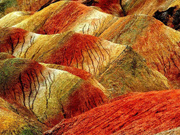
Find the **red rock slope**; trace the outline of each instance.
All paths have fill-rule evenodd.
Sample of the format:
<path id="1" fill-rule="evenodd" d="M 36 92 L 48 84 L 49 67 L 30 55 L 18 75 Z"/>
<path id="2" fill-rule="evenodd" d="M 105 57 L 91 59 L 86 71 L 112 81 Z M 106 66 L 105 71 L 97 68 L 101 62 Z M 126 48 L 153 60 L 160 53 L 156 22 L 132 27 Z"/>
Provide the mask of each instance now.
<path id="1" fill-rule="evenodd" d="M 168 91 L 153 92 L 141 93 L 136 93 L 127 95 L 120 97 L 108 104 L 103 105 L 99 107 L 93 109 L 81 115 L 74 117 L 70 119 L 66 119 L 57 125 L 52 129 L 46 132 L 45 135 L 68 134 L 92 134 L 96 135 L 105 134 L 115 134 L 113 135 L 122 134 L 127 134 L 136 135 L 147 134 L 149 135 L 174 128 L 180 126 L 180 109 L 179 111 L 180 103 L 179 105 L 180 100 L 179 95 L 180 97 L 180 90 L 170 90 Z"/>
<path id="2" fill-rule="evenodd" d="M 16 27 L 24 29 L 28 31 L 34 32 L 42 34 L 54 34 L 69 31 L 67 30 L 72 30 L 76 32 L 93 35 L 100 33 L 105 29 L 111 25 L 116 19 L 117 21 L 117 17 L 99 11 L 92 8 L 93 7 L 88 7 L 78 2 L 69 2 L 61 1 L 52 4 L 45 8 L 35 13 L 31 16 L 13 26 Z M 0 21 L 0 23 L 5 21 L 7 19 L 3 18 Z"/>

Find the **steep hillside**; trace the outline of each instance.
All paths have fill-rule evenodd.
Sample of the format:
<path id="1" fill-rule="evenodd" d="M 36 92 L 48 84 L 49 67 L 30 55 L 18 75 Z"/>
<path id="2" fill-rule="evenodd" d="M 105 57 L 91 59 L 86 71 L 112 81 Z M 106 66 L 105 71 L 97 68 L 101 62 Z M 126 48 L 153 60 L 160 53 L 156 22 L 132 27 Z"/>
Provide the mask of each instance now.
<path id="1" fill-rule="evenodd" d="M 88 7 L 78 2 L 68 2 L 62 1 L 54 3 L 38 12 L 35 13 L 27 18 L 22 18 L 20 22 L 20 19 L 17 21 L 18 18 L 14 20 L 12 20 L 11 26 L 21 28 L 31 32 L 34 32 L 42 34 L 54 34 L 69 31 L 69 30 L 82 33 L 85 34 L 95 35 L 99 35 L 103 30 L 109 27 L 112 23 L 118 19 L 117 17 L 99 11 L 91 7 Z M 7 26 L 6 25 L 7 19 L 10 15 L 6 15 L 6 16 L 0 19 L 0 25 L 2 21 L 2 23 L 1 27 Z M 10 14 L 15 17 L 14 18 L 16 17 L 16 12 Z"/>
<path id="2" fill-rule="evenodd" d="M 179 101 L 180 91 L 178 90 L 171 90 L 167 91 L 155 92 L 130 94 L 126 96 L 120 97 L 111 103 L 103 105 L 99 107 L 93 109 L 83 114 L 76 117 L 70 119 L 66 119 L 60 123 L 50 130 L 45 133 L 46 135 L 67 134 L 80 134 L 78 135 L 85 134 L 112 134 L 116 135 L 121 134 L 142 135 L 146 134 L 151 135 L 162 131 L 171 129 L 180 126 L 180 112 L 178 108 L 180 107 Z"/>
<path id="3" fill-rule="evenodd" d="M 46 126 L 38 121 L 36 117 L 34 117 L 34 115 L 24 107 L 22 106 L 14 105 L 10 104 L 6 101 L 4 99 L 0 98 L 0 126 L 1 126 L 0 130 L 0 134 L 17 134 L 21 135 L 26 134 L 41 134 L 48 129 L 47 126 Z"/>
<path id="4" fill-rule="evenodd" d="M 180 63 L 179 59 L 180 55 L 180 43 L 179 45 L 180 39 L 180 33 L 166 26 L 161 22 L 151 17 L 144 15 L 131 15 L 133 16 L 129 16 L 122 18 L 121 18 L 112 25 L 100 35 L 100 37 L 116 43 L 125 44 L 130 46 L 137 52 L 145 58 L 148 65 L 152 68 L 157 70 L 166 76 L 169 80 L 177 82 L 177 86 L 178 85 L 180 80 L 179 76 L 180 70 Z"/>
<path id="5" fill-rule="evenodd" d="M 107 102 L 106 91 L 96 80 L 92 79 L 88 79 L 84 80 L 68 72 L 51 68 L 47 68 L 41 65 L 34 61 L 26 59 L 14 58 L 7 58 L 8 55 L 2 54 L 4 59 L 0 59 L 0 78 L 1 82 L 0 87 L 1 93 L 0 91 L 0 96 L 7 101 L 12 104 L 20 105 L 26 108 L 36 116 L 38 120 L 50 126 L 57 124 L 60 120 L 64 118 L 68 118 L 79 114 L 88 110 L 92 108 Z"/>

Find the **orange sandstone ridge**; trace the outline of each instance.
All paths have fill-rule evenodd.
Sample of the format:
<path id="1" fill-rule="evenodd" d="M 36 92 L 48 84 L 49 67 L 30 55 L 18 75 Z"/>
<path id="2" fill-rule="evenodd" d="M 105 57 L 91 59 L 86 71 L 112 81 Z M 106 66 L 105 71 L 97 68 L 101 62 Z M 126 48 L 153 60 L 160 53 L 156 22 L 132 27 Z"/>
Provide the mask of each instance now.
<path id="1" fill-rule="evenodd" d="M 167 91 L 162 91 L 156 92 L 156 91 L 144 93 L 139 93 L 131 95 L 128 95 L 120 99 L 93 109 L 85 113 L 73 118 L 64 120 L 50 130 L 43 134 L 49 135 L 64 134 L 62 135 L 69 134 L 80 134 L 78 135 L 85 134 L 130 134 L 135 135 L 140 134 L 138 135 L 145 134 L 154 134 L 162 131 L 171 129 L 180 126 L 179 121 L 180 113 L 178 109 L 180 105 L 179 102 L 180 90 L 169 90 Z"/>

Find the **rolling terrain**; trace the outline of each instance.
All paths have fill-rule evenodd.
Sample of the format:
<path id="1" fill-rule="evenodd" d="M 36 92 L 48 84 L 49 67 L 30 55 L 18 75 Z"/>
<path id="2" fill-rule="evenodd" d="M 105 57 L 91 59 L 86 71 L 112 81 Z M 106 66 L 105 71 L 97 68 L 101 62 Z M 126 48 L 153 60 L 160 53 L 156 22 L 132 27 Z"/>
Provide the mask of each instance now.
<path id="1" fill-rule="evenodd" d="M 41 134 L 48 135 L 72 134 L 107 135 L 111 134 L 115 135 L 122 134 L 147 135 L 155 134 L 159 135 L 164 134 L 178 134 L 180 125 L 180 97 L 180 34 L 179 30 L 180 20 L 180 0 L 110 0 L 78 0 L 74 1 L 46 0 L 1 0 L 0 3 L 0 128 L 0 134 L 5 135 L 13 134 L 22 135 L 37 135 Z"/>

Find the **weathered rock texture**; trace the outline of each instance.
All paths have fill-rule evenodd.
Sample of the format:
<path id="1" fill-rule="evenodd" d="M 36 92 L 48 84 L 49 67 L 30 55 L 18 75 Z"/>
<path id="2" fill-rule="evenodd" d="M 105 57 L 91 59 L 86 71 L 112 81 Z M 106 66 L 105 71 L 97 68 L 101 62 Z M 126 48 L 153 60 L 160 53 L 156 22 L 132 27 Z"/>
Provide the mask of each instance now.
<path id="1" fill-rule="evenodd" d="M 124 9 L 126 13 L 126 14 L 130 15 L 139 14 L 145 14 L 151 16 L 158 10 L 165 10 L 172 4 L 177 0 L 137 0 L 139 1 L 133 0 L 122 0 L 122 4 Z"/>
<path id="2" fill-rule="evenodd" d="M 44 131 L 48 129 L 47 126 L 46 126 L 39 122 L 36 118 L 32 113 L 22 106 L 14 105 L 10 104 L 6 101 L 4 99 L 0 98 L 0 126 L 1 126 L 0 130 L 0 134 L 4 135 L 13 134 L 23 135 L 26 134 L 42 134 L 43 132 Z"/>
<path id="3" fill-rule="evenodd" d="M 13 11 L 36 11 L 40 9 L 43 5 L 49 1 L 50 0 L 27 0 L 29 1 L 25 0 L 1 0 L 0 3 L 0 17 L 4 16 L 4 15 Z"/>
<path id="4" fill-rule="evenodd" d="M 73 67 L 81 69 L 86 71 L 90 73 L 94 76 L 108 89 L 111 94 L 109 96 L 113 97 L 122 94 L 132 91 L 143 91 L 158 90 L 169 89 L 168 80 L 163 75 L 158 72 L 147 67 L 145 60 L 140 55 L 135 52 L 130 48 L 128 46 L 116 44 L 100 38 L 89 35 L 76 33 L 70 31 L 65 33 L 53 35 L 41 35 L 33 33 L 17 28 L 0 28 L 1 34 L 4 38 L 0 39 L 1 42 L 0 45 L 2 47 L 1 52 L 8 52 L 12 54 L 17 57 L 23 58 L 27 58 L 32 59 L 37 61 L 51 64 L 55 64 Z"/>
<path id="5" fill-rule="evenodd" d="M 102 38 L 104 38 L 111 41 L 116 43 L 125 44 L 130 46 L 137 52 L 145 58 L 148 65 L 152 68 L 157 70 L 163 74 L 170 80 L 173 82 L 177 80 L 177 84 L 179 84 L 180 78 L 179 79 L 180 67 L 180 63 L 179 59 L 180 51 L 180 33 L 166 26 L 161 22 L 151 17 L 144 15 L 131 15 L 133 16 L 129 16 L 122 18 L 121 18 L 112 25 L 99 36 Z M 117 33 L 119 34 L 114 34 Z"/>
<path id="6" fill-rule="evenodd" d="M 42 34 L 54 34 L 68 31 L 69 30 L 82 33 L 85 34 L 95 35 L 99 35 L 105 29 L 109 27 L 112 23 L 118 19 L 118 18 L 109 14 L 104 13 L 94 9 L 95 8 L 84 6 L 86 5 L 81 4 L 78 2 L 69 2 L 62 1 L 54 3 L 38 12 L 35 13 L 29 17 L 18 22 L 15 19 L 13 22 L 15 28 L 16 27 L 24 29 L 28 31 L 34 32 Z M 0 20 L 0 23 L 5 21 L 5 17 Z M 15 17 L 15 12 L 14 15 Z"/>
<path id="7" fill-rule="evenodd" d="M 172 129 L 180 126 L 180 113 L 179 109 L 180 105 L 179 102 L 180 90 L 170 90 L 168 91 L 152 92 L 142 93 L 130 94 L 126 96 L 120 97 L 112 102 L 93 109 L 81 115 L 74 117 L 70 119 L 66 119 L 57 125 L 52 129 L 46 132 L 45 135 L 68 134 L 115 134 L 113 135 L 120 134 L 127 134 L 136 135 L 147 134 L 151 135 L 162 131 Z"/>
<path id="8" fill-rule="evenodd" d="M 180 0 L 74 0 L 68 0 L 64 1 L 56 0 L 1 0 L 0 3 L 0 134 L 44 134 L 150 134 L 174 132 L 179 125 L 180 111 L 179 113 L 180 79 L 180 40 L 179 23 L 180 14 L 179 10 L 180 6 Z"/>
<path id="9" fill-rule="evenodd" d="M 68 118 L 82 113 L 92 108 L 107 102 L 106 91 L 95 79 L 90 79 L 84 80 L 80 78 L 65 71 L 61 70 L 47 68 L 41 65 L 34 61 L 25 59 L 13 58 L 8 58 L 0 61 L 0 78 L 1 82 L 0 87 L 0 96 L 7 101 L 12 104 L 20 105 L 26 108 L 36 116 L 38 120 L 50 126 L 57 124 L 60 120 L 64 118 Z"/>
<path id="10" fill-rule="evenodd" d="M 122 18 L 112 17 L 114 16 L 106 14 L 89 7 L 87 7 L 77 2 L 64 2 L 60 1 L 53 4 L 32 15 L 14 26 L 28 30 L 28 31 L 37 32 L 44 34 L 53 34 L 58 33 L 65 32 L 64 37 L 65 44 L 74 44 L 74 39 L 76 42 L 80 41 L 80 37 L 84 41 L 80 43 L 86 42 L 83 37 L 86 37 L 86 40 L 92 40 L 91 42 L 95 43 L 99 42 L 97 38 L 86 35 L 76 34 L 67 34 L 69 30 L 82 33 L 83 34 L 89 34 L 103 38 L 113 42 L 121 44 L 130 46 L 141 55 L 146 59 L 148 66 L 159 71 L 167 77 L 175 88 L 179 88 L 179 75 L 180 71 L 179 66 L 179 45 L 180 39 L 179 32 L 173 30 L 163 24 L 152 17 L 144 15 L 133 15 Z M 50 61 L 55 64 L 64 64 L 65 60 L 63 58 L 61 59 L 51 61 L 51 58 L 57 56 L 57 51 L 55 54 L 52 50 L 53 56 L 49 57 Z M 85 69 L 86 71 L 93 70 L 89 64 L 86 64 L 90 66 L 90 69 Z M 97 61 L 93 63 L 89 59 L 89 63 L 95 64 Z M 4 22 L 5 18 L 2 18 L 0 21 Z M 41 59 L 45 59 L 45 57 L 40 55 Z M 35 56 L 31 53 L 32 56 L 27 58 L 32 58 Z M 66 61 L 66 65 L 72 64 Z M 95 67 L 94 71 L 90 71 L 91 73 L 96 71 Z M 86 49 L 92 49 L 87 46 Z M 62 48 L 59 53 L 63 52 Z M 79 60 L 76 56 L 74 59 Z M 72 17 L 71 16 L 72 14 L 76 14 Z M 54 38 L 55 40 L 55 36 L 50 36 Z M 66 42 L 67 39 L 70 43 Z M 96 54 L 91 54 L 94 55 L 96 58 Z M 45 62 L 50 62 L 46 60 L 45 60 Z M 96 17 L 98 14 L 99 18 Z M 81 65 L 76 65 L 77 67 Z M 39 35 L 34 36 L 38 37 Z M 93 56 L 90 57 L 93 59 Z M 111 53 L 114 54 L 114 52 Z"/>
<path id="11" fill-rule="evenodd" d="M 15 11 L 13 12 L 12 12 L 8 14 L 0 19 L 0 27 L 10 27 L 17 24 L 18 23 L 19 23 L 27 18 L 29 18 L 33 13 L 34 12 L 30 12 L 26 11 L 27 12 L 23 11 Z"/>

